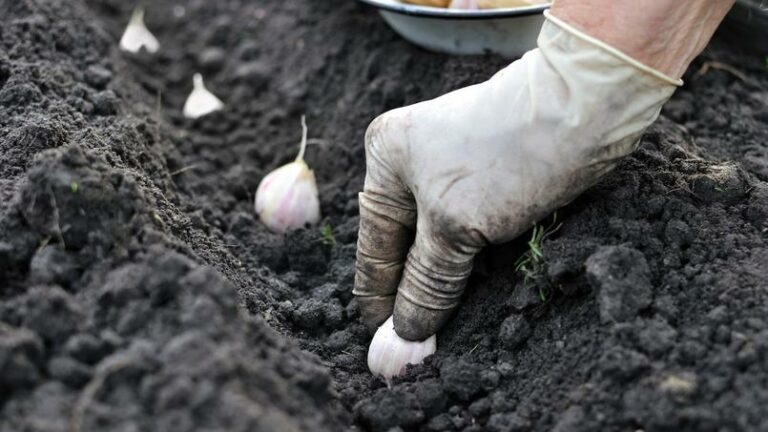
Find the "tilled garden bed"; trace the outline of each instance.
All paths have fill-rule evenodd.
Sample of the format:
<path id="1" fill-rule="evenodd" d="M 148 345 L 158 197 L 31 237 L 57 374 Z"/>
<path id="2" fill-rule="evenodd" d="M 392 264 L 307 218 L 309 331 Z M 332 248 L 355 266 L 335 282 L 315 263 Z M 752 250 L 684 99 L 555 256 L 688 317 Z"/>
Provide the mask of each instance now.
<path id="1" fill-rule="evenodd" d="M 763 57 L 743 52 L 717 39 L 685 77 L 687 84 L 674 96 L 635 152 L 599 184 L 541 224 L 559 226 L 543 243 L 544 261 L 537 279 L 525 280 L 513 270 L 530 237 L 484 251 L 470 281 L 466 301 L 439 337 L 439 352 L 389 387 L 368 372 L 365 360 L 370 335 L 360 322 L 352 295 L 358 204 L 364 173 L 363 135 L 368 123 L 380 113 L 486 79 L 507 63 L 495 57 L 450 57 L 426 52 L 401 41 L 372 11 L 352 1 L 308 0 L 147 1 L 147 24 L 163 45 L 157 55 L 121 53 L 116 45 L 134 5 L 116 0 L 0 0 L 0 277 L 0 431 L 290 431 L 294 430 L 545 431 L 739 431 L 768 429 L 768 196 L 768 68 Z M 302 113 L 307 116 L 310 136 L 321 142 L 308 148 L 307 161 L 317 174 L 324 219 L 320 226 L 283 236 L 270 233 L 253 213 L 253 193 L 264 174 L 296 157 Z M 195 72 L 204 73 L 208 87 L 224 101 L 227 108 L 193 122 L 180 114 Z"/>

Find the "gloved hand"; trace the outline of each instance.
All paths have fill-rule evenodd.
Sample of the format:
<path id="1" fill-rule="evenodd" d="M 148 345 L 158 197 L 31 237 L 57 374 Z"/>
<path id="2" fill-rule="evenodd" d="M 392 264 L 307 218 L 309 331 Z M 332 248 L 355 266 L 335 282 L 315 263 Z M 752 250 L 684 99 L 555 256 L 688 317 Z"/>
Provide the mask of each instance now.
<path id="1" fill-rule="evenodd" d="M 377 118 L 369 127 L 365 141 L 367 168 L 364 190 L 360 195 L 360 224 L 354 293 L 359 303 L 365 323 L 374 328 L 394 313 L 395 332 L 407 340 L 422 340 L 437 332 L 458 305 L 477 252 L 486 245 L 511 241 L 555 209 L 569 202 L 613 168 L 619 159 L 634 150 L 645 128 L 657 118 L 661 107 L 681 83 L 634 60 L 549 15 L 538 39 L 538 47 L 492 77 L 489 81 L 453 92 L 436 99 L 391 111 Z"/>

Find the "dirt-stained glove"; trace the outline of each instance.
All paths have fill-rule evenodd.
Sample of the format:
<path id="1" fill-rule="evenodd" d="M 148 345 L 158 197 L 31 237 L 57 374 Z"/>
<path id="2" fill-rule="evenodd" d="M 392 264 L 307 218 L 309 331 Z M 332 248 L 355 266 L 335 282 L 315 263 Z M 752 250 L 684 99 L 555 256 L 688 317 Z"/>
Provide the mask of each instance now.
<path id="1" fill-rule="evenodd" d="M 360 226 L 354 291 L 366 323 L 373 328 L 393 314 L 396 333 L 407 340 L 422 340 L 437 332 L 458 305 L 477 252 L 487 244 L 509 242 L 558 207 L 568 203 L 613 168 L 619 159 L 635 149 L 644 130 L 656 119 L 662 106 L 682 82 L 663 75 L 548 14 L 536 48 L 492 77 L 489 81 L 453 92 L 436 99 L 387 112 L 370 124 L 366 137 L 367 172 L 364 189 L 360 196 Z"/>

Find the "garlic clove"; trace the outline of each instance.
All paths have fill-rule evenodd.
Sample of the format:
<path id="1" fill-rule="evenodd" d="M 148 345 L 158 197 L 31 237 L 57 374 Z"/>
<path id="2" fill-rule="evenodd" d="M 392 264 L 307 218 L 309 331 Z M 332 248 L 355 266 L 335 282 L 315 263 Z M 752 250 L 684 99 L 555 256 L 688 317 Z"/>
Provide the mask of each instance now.
<path id="1" fill-rule="evenodd" d="M 308 224 L 315 224 L 319 222 L 321 217 L 317 186 L 315 176 L 303 159 L 307 138 L 307 131 L 305 119 L 302 115 L 302 125 L 303 131 L 301 145 L 299 154 L 294 162 L 281 166 L 266 176 L 260 183 L 257 189 L 255 200 L 255 210 L 262 222 L 273 232 L 284 233 L 301 228 Z"/>
<path id="2" fill-rule="evenodd" d="M 477 4 L 477 8 L 483 9 L 502 8 L 506 8 L 525 7 L 540 4 L 547 3 L 551 0 L 469 0 Z"/>
<path id="3" fill-rule="evenodd" d="M 133 12 L 130 21 L 121 38 L 119 45 L 122 50 L 137 54 L 143 46 L 149 53 L 154 53 L 159 50 L 160 44 L 153 34 L 148 30 L 144 22 L 144 10 L 141 8 L 136 8 Z"/>
<path id="4" fill-rule="evenodd" d="M 470 10 L 478 9 L 478 5 L 477 0 L 452 0 L 450 4 L 449 8 L 454 9 L 472 9 Z"/>
<path id="5" fill-rule="evenodd" d="M 450 0 L 404 0 L 405 3 L 409 3 L 418 5 L 436 7 L 447 7 Z"/>
<path id="6" fill-rule="evenodd" d="M 283 233 L 301 228 L 308 224 L 317 224 L 320 220 L 320 213 L 317 186 L 314 175 L 304 161 L 296 161 L 283 166 L 272 172 L 263 179 L 257 190 L 255 204 L 255 209 L 261 220 L 272 232 Z"/>
<path id="7" fill-rule="evenodd" d="M 436 352 L 436 336 L 434 335 L 421 342 L 409 341 L 398 336 L 394 329 L 393 317 L 392 316 L 378 328 L 371 342 L 368 353 L 367 361 L 370 371 L 375 375 L 381 376 L 388 382 L 394 377 L 405 373 L 407 364 L 420 364 L 428 356 Z"/>
<path id="8" fill-rule="evenodd" d="M 209 91 L 205 87 L 202 74 L 196 73 L 193 78 L 193 89 L 186 101 L 183 108 L 183 114 L 185 117 L 195 119 L 219 110 L 224 107 L 223 102 Z"/>

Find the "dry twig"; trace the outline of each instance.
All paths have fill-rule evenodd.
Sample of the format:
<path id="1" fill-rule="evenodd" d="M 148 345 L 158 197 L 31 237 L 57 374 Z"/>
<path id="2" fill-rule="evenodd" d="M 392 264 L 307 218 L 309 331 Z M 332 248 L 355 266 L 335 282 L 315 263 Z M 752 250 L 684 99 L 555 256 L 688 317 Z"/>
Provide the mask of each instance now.
<path id="1" fill-rule="evenodd" d="M 747 82 L 748 78 L 745 74 L 734 67 L 728 64 L 722 62 L 716 61 L 709 61 L 704 63 L 694 76 L 694 78 L 698 78 L 707 74 L 710 70 L 715 69 L 724 71 L 732 75 L 743 82 Z"/>

